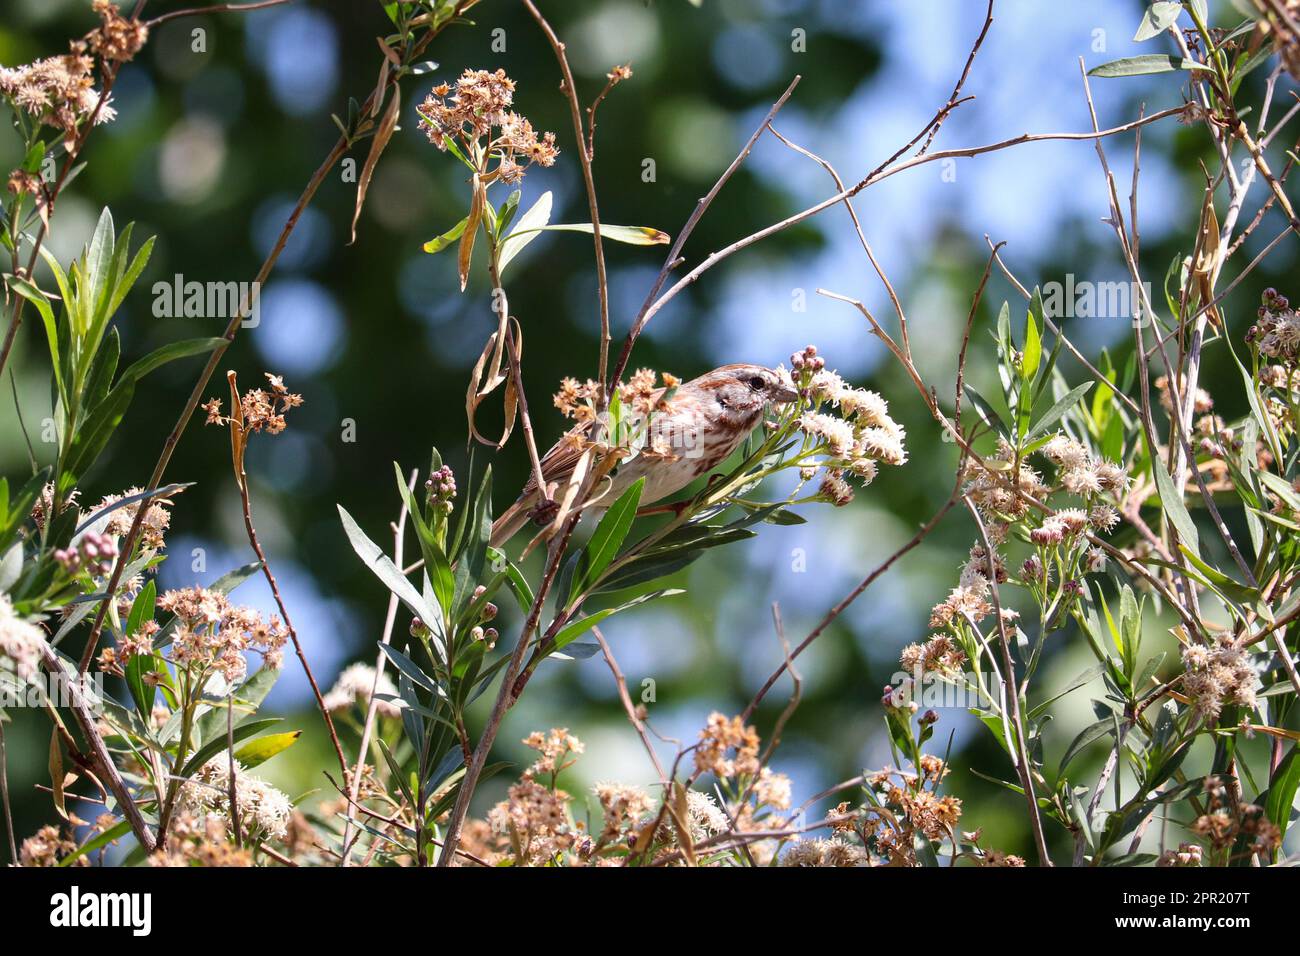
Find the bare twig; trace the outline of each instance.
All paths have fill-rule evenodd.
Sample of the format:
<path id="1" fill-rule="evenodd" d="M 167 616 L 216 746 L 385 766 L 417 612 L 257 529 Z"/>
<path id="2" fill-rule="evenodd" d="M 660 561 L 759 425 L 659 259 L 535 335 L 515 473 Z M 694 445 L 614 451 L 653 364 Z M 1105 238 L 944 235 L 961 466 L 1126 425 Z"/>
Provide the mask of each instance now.
<path id="1" fill-rule="evenodd" d="M 754 696 L 740 717 L 743 721 L 748 721 L 758 706 L 793 661 L 805 650 L 860 596 L 900 558 L 922 542 L 957 502 L 957 488 L 932 517 L 907 543 L 897 550 L 871 572 L 847 595 L 837 603 L 795 648 L 767 679 Z"/>
<path id="2" fill-rule="evenodd" d="M 607 394 L 620 382 L 630 360 L 631 352 L 668 277 L 681 261 L 681 251 L 695 227 L 721 190 L 748 156 L 758 139 L 793 93 L 801 78 L 797 74 L 782 95 L 778 98 L 732 162 L 722 174 L 705 196 L 700 198 L 672 245 L 666 259 L 639 310 L 626 339 L 610 379 L 610 388 L 605 390 Z"/>
<path id="3" fill-rule="evenodd" d="M 592 224 L 596 268 L 600 329 L 599 381 L 605 386 L 610 342 L 609 304 L 608 286 L 596 191 L 592 166 L 592 156 L 583 127 L 582 112 L 573 75 L 566 56 L 564 44 L 532 0 L 522 0 L 524 6 L 542 29 L 551 45 L 563 75 L 563 91 L 568 99 Z M 594 137 L 594 116 L 591 133 Z"/>
<path id="4" fill-rule="evenodd" d="M 277 581 L 260 543 L 251 514 L 251 504 L 247 478 L 241 466 L 239 486 L 245 529 L 250 544 L 253 549 L 280 613 L 310 686 L 318 708 L 323 718 L 342 773 L 347 773 L 347 763 L 333 722 L 287 609 L 279 590 Z"/>
<path id="5" fill-rule="evenodd" d="M 12 866 L 17 866 L 19 858 L 17 849 L 8 784 L 7 769 L 7 751 L 3 725 L 4 721 L 0 717 L 0 801 L 3 805 L 8 847 Z"/>
<path id="6" fill-rule="evenodd" d="M 42 641 L 41 650 L 45 669 L 65 685 L 68 693 L 69 707 L 90 749 L 90 758 L 102 782 L 115 797 L 123 814 L 140 844 L 146 852 L 154 852 L 156 841 L 116 766 L 96 726 L 97 718 L 85 694 L 84 677 L 73 670 L 66 669 L 54 649 Z"/>
<path id="7" fill-rule="evenodd" d="M 171 20 L 192 16 L 203 15 L 222 12 L 246 12 L 270 7 L 292 2 L 292 0 L 260 0 L 245 4 L 226 3 L 167 12 L 144 22 L 144 26 L 151 29 Z"/>
<path id="8" fill-rule="evenodd" d="M 1002 657 L 1003 675 L 1008 711 L 1015 731 L 1016 755 L 1015 761 L 1026 801 L 1040 864 L 1049 867 L 1053 865 L 1047 847 L 1033 782 L 1033 773 L 1029 760 L 1023 721 L 1020 710 L 1020 699 L 1005 621 L 1002 611 L 997 580 L 995 552 L 978 509 L 967 495 L 962 497 L 975 522 L 988 562 L 988 578 Z"/>
<path id="9" fill-rule="evenodd" d="M 593 626 L 592 632 L 600 646 L 605 660 L 614 678 L 621 702 L 629 721 L 637 732 L 663 786 L 666 795 L 669 781 L 656 751 L 648 735 L 645 724 L 631 699 L 624 674 L 618 664 L 606 639 L 598 626 Z"/>

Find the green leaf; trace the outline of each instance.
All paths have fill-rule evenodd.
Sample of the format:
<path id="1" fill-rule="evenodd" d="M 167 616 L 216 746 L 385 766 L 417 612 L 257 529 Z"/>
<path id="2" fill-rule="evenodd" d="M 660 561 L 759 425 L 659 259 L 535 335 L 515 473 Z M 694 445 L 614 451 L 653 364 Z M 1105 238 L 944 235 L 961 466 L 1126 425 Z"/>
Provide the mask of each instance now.
<path id="1" fill-rule="evenodd" d="M 600 229 L 602 239 L 608 239 L 626 244 L 648 246 L 668 243 L 672 239 L 667 233 L 652 227 L 614 225 L 602 223 Z M 568 231 L 592 234 L 594 229 L 591 223 L 575 223 L 571 224 L 554 224 L 541 227 L 545 231 Z"/>
<path id="2" fill-rule="evenodd" d="M 1207 66 L 1192 60 L 1163 54 L 1151 54 L 1124 58 L 1103 64 L 1088 71 L 1088 75 L 1106 78 L 1151 74 L 1183 70 L 1209 70 Z"/>
<path id="3" fill-rule="evenodd" d="M 1176 489 L 1171 476 L 1165 469 L 1157 454 L 1148 448 L 1150 466 L 1160 498 L 1162 509 L 1177 531 L 1180 541 L 1189 548 L 1192 553 L 1199 557 L 1199 540 L 1198 533 L 1181 495 Z"/>
<path id="4" fill-rule="evenodd" d="M 576 593 L 582 593 L 590 583 L 596 582 L 616 556 L 626 537 L 635 517 L 644 485 L 646 479 L 640 477 L 613 503 L 601 520 L 586 547 L 586 566 L 585 573 L 576 588 Z"/>
<path id="5" fill-rule="evenodd" d="M 1006 429 L 1001 416 L 985 398 L 971 385 L 966 384 L 964 388 L 966 394 L 982 421 L 997 434 Z"/>
<path id="6" fill-rule="evenodd" d="M 411 520 L 415 527 L 428 574 L 437 600 L 444 614 L 450 613 L 454 590 L 454 579 L 450 563 L 432 530 L 424 520 L 420 508 L 403 475 L 400 465 L 394 461 L 394 466 L 400 495 L 405 503 Z"/>
<path id="7" fill-rule="evenodd" d="M 255 736 L 272 725 L 280 722 L 280 718 L 261 718 L 247 721 L 234 727 L 231 734 L 214 734 L 213 738 L 198 748 L 185 764 L 181 772 L 181 776 L 187 778 L 191 776 L 212 758 L 226 749 L 229 736 L 236 743 Z"/>
<path id="8" fill-rule="evenodd" d="M 294 744 L 302 734 L 301 730 L 263 736 L 236 750 L 235 757 L 246 769 L 258 766 Z"/>
<path id="9" fill-rule="evenodd" d="M 80 301 L 83 308 L 89 307 L 89 312 L 79 317 L 83 324 L 78 328 L 82 335 L 88 335 L 92 340 L 98 337 L 95 333 L 102 315 L 106 314 L 109 301 L 108 297 L 115 247 L 114 225 L 110 210 L 106 206 L 102 211 L 95 230 L 85 254 L 85 266 L 86 296 Z"/>
<path id="10" fill-rule="evenodd" d="M 109 307 L 108 315 L 114 314 L 146 266 L 155 243 L 155 237 L 150 237 L 141 245 L 128 268 L 121 272 L 117 277 Z M 123 234 L 122 253 L 126 254 L 131 227 L 130 223 Z"/>
<path id="11" fill-rule="evenodd" d="M 1163 32 L 1177 20 L 1182 11 L 1182 4 L 1173 0 L 1156 0 L 1146 10 L 1133 40 L 1137 42 L 1142 42 L 1158 35 Z"/>
<path id="12" fill-rule="evenodd" d="M 105 400 L 89 413 L 85 423 L 74 438 L 59 480 L 60 486 L 66 490 L 74 486 L 96 461 L 124 417 L 134 394 L 134 382 L 126 379 L 113 389 Z"/>
<path id="13" fill-rule="evenodd" d="M 347 536 L 354 550 L 371 571 L 416 615 L 431 628 L 441 623 L 441 617 L 435 609 L 429 606 L 420 593 L 374 542 L 369 539 L 346 510 L 339 504 L 338 509 Z"/>
<path id="14" fill-rule="evenodd" d="M 7 280 L 10 287 L 29 301 L 36 307 L 43 321 L 56 383 L 60 395 L 66 404 L 69 397 L 65 387 L 61 372 L 62 366 L 59 343 L 59 337 L 56 319 L 50 302 L 45 293 L 28 280 L 15 276 L 8 276 Z"/>
<path id="15" fill-rule="evenodd" d="M 1068 748 L 1062 759 L 1057 775 L 1063 774 L 1071 762 L 1091 744 L 1107 736 L 1113 728 L 1113 721 L 1110 717 L 1091 724 L 1078 734 Z"/>
<path id="16" fill-rule="evenodd" d="M 424 243 L 422 247 L 426 253 L 435 254 L 450 246 L 458 240 L 464 232 L 468 222 L 468 217 L 462 219 L 448 231 Z"/>
<path id="17" fill-rule="evenodd" d="M 591 592 L 597 594 L 622 590 L 674 574 L 688 566 L 702 555 L 703 550 L 692 550 L 684 553 L 676 552 L 662 556 L 650 555 L 628 563 L 615 571 Z"/>
<path id="18" fill-rule="evenodd" d="M 58 864 L 59 867 L 68 867 L 73 865 L 78 859 L 87 854 L 95 851 L 130 833 L 131 827 L 129 821 L 123 820 L 92 838 L 72 853 L 60 860 Z"/>
<path id="19" fill-rule="evenodd" d="M 81 392 L 79 401 L 81 416 L 101 404 L 108 395 L 116 373 L 120 357 L 120 338 L 117 328 L 112 328 L 100 343 L 99 347 L 90 364 Z"/>
<path id="20" fill-rule="evenodd" d="M 1041 362 L 1042 346 L 1039 327 L 1036 321 L 1035 306 L 1037 306 L 1037 312 L 1041 315 L 1041 298 L 1036 288 L 1031 308 L 1027 311 L 1027 320 L 1021 372 L 1022 380 L 1026 383 L 1032 382 Z"/>
<path id="21" fill-rule="evenodd" d="M 1025 441 L 1031 441 L 1043 434 L 1059 420 L 1084 396 L 1094 383 L 1087 382 L 1072 389 L 1051 407 L 1038 422 L 1034 424 L 1025 437 Z"/>
<path id="22" fill-rule="evenodd" d="M 1268 819 L 1279 828 L 1279 846 L 1287 830 L 1293 811 L 1295 796 L 1300 783 L 1300 745 L 1293 745 L 1290 750 L 1274 771 L 1271 777 L 1265 804 L 1265 812 Z"/>
<path id="23" fill-rule="evenodd" d="M 537 200 L 530 209 L 519 218 L 516 228 L 501 242 L 498 259 L 498 275 L 503 274 L 506 267 L 524 248 L 536 238 L 542 228 L 548 225 L 552 209 L 553 197 L 551 191 L 546 191 Z"/>
<path id="24" fill-rule="evenodd" d="M 652 592 L 642 595 L 615 607 L 600 610 L 570 623 L 560 630 L 555 637 L 554 650 L 560 650 L 591 628 L 607 618 L 626 609 L 663 597 L 686 593 L 681 589 L 670 588 Z"/>
<path id="25" fill-rule="evenodd" d="M 1267 470 L 1261 470 L 1256 474 L 1269 489 L 1280 497 L 1291 511 L 1300 511 L 1300 496 L 1289 482 Z"/>
<path id="26" fill-rule="evenodd" d="M 415 684 L 436 695 L 441 693 L 436 681 L 425 673 L 408 655 L 389 644 L 380 643 L 380 649 L 392 662 L 397 669 Z"/>
<path id="27" fill-rule="evenodd" d="M 178 359 L 202 354 L 225 347 L 229 342 L 223 337 L 208 337 L 176 341 L 160 347 L 130 365 L 122 374 L 119 384 L 123 381 L 136 381 L 155 369 L 165 364 Z"/>

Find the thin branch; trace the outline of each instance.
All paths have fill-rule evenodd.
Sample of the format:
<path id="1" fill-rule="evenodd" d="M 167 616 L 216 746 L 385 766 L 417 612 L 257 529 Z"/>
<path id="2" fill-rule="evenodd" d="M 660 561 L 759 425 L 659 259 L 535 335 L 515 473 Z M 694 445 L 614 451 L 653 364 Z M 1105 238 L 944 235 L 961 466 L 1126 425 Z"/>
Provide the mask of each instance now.
<path id="1" fill-rule="evenodd" d="M 1030 765 L 1023 722 L 1020 710 L 1020 699 L 1005 621 L 1002 611 L 997 580 L 995 552 L 978 509 L 967 495 L 962 498 L 975 521 L 988 563 L 988 579 L 1002 658 L 1004 684 L 1007 703 L 1016 738 L 1016 768 L 1020 777 L 1040 862 L 1044 866 L 1053 866 L 1047 847 L 1033 782 L 1033 773 Z"/>
<path id="2" fill-rule="evenodd" d="M 929 153 L 907 159 L 873 173 L 853 186 L 784 219 L 763 228 L 711 254 L 655 300 L 638 320 L 628 338 L 631 342 L 660 310 L 705 272 L 732 255 L 768 237 L 814 216 L 871 186 L 906 170 L 929 163 L 952 158 L 970 158 L 1033 142 L 1058 141 L 1091 141 L 1123 133 L 1185 112 L 1184 106 L 1161 111 L 1135 121 L 1101 131 L 1024 134 L 997 142 L 979 146 Z M 625 345 L 624 352 L 630 352 L 630 345 Z"/>
<path id="3" fill-rule="evenodd" d="M 624 674 L 618 664 L 606 639 L 598 626 L 593 626 L 592 632 L 600 646 L 605 660 L 614 678 L 621 702 L 629 721 L 637 732 L 667 794 L 669 780 L 656 751 L 647 733 L 646 726 L 631 699 Z"/>
<path id="4" fill-rule="evenodd" d="M 551 45 L 563 75 L 563 91 L 568 99 L 588 202 L 593 233 L 601 336 L 598 380 L 605 386 L 611 336 L 610 331 L 608 283 L 595 184 L 592 166 L 592 156 L 588 149 L 582 118 L 582 108 L 578 98 L 575 81 L 567 59 L 564 44 L 532 0 L 522 0 L 524 6 L 542 29 Z M 594 137 L 594 123 L 591 131 Z"/>
<path id="5" fill-rule="evenodd" d="M 3 725 L 4 721 L 0 717 L 0 801 L 3 805 L 8 847 L 12 866 L 17 866 L 19 861 L 8 785 L 7 766 L 7 751 Z"/>
<path id="6" fill-rule="evenodd" d="M 561 533 L 552 539 L 546 568 L 529 614 L 507 665 L 497 697 L 487 723 L 465 772 L 444 835 L 444 844 L 437 862 L 438 867 L 450 866 L 452 856 L 458 847 L 460 830 L 468 811 L 469 804 L 486 762 L 487 757 L 499 731 L 501 722 L 514 701 L 514 685 L 533 635 L 536 630 L 544 602 L 556 577 L 571 535 L 581 516 L 581 511 L 577 511 L 568 518 Z"/>
<path id="7" fill-rule="evenodd" d="M 632 348 L 649 318 L 649 314 L 669 275 L 681 262 L 681 251 L 695 227 L 721 190 L 748 156 L 758 139 L 793 93 L 802 77 L 797 74 L 781 96 L 777 99 L 736 156 L 705 196 L 701 197 L 671 246 L 664 263 L 637 315 L 629 332 L 610 380 L 611 388 L 617 387 L 629 363 Z"/>
<path id="8" fill-rule="evenodd" d="M 292 0 L 260 0 L 245 4 L 222 3 L 209 6 L 184 9 L 163 14 L 144 22 L 144 26 L 151 29 L 171 20 L 192 16 L 203 15 L 222 12 L 232 12 L 239 13 L 266 8 L 292 2 Z"/>
<path id="9" fill-rule="evenodd" d="M 745 709 L 741 716 L 742 722 L 749 720 L 759 704 L 796 658 L 801 654 L 859 597 L 900 558 L 912 550 L 922 542 L 954 506 L 958 499 L 955 487 L 948 499 L 910 541 L 898 549 L 870 573 L 847 595 L 837 603 L 795 648 L 767 679 Z"/>
<path id="10" fill-rule="evenodd" d="M 69 707 L 90 749 L 90 758 L 104 784 L 115 797 L 124 816 L 140 844 L 147 853 L 152 853 L 157 845 L 154 836 L 139 810 L 131 793 L 117 768 L 97 727 L 97 718 L 85 694 L 84 676 L 65 668 L 57 653 L 46 643 L 42 642 L 41 649 L 44 664 L 47 671 L 65 684 L 68 692 Z"/>

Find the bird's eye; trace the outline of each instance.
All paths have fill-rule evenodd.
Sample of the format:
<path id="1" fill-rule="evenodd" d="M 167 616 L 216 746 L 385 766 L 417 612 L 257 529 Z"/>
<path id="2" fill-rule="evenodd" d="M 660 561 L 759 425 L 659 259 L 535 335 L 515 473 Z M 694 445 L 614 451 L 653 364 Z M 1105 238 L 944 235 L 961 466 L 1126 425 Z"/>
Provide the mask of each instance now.
<path id="1" fill-rule="evenodd" d="M 762 391 L 765 387 L 766 383 L 762 377 L 758 376 L 755 376 L 750 379 L 749 383 L 752 388 L 758 391 Z"/>

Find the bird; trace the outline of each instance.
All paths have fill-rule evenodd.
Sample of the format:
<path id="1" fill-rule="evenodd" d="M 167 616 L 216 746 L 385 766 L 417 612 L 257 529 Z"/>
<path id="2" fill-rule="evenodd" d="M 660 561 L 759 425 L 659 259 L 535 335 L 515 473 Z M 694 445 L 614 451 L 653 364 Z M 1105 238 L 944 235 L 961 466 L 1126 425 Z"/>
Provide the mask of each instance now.
<path id="1" fill-rule="evenodd" d="M 668 408 L 652 413 L 643 452 L 613 472 L 611 485 L 600 498 L 610 504 L 639 479 L 645 478 L 639 503 L 644 506 L 664 499 L 704 475 L 730 456 L 761 421 L 766 407 L 791 402 L 800 397 L 785 374 L 761 365 L 740 363 L 725 365 L 677 386 L 668 399 Z M 499 549 L 526 524 L 541 501 L 535 477 L 530 477 L 519 496 L 493 523 L 489 544 Z M 589 427 L 582 423 L 548 450 L 539 462 L 544 482 L 552 488 L 565 486 L 581 456 L 580 443 L 568 439 Z M 651 395 L 650 407 L 657 407 L 667 389 L 660 389 Z"/>

